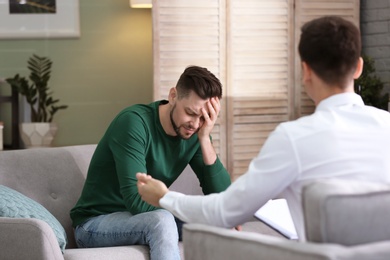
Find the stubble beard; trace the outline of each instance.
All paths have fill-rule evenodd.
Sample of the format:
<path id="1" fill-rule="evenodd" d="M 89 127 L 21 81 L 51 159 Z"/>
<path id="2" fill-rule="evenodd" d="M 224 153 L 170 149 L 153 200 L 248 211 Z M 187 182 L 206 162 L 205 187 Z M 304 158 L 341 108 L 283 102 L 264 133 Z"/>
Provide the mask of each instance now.
<path id="1" fill-rule="evenodd" d="M 178 125 L 174 122 L 173 115 L 173 111 L 175 110 L 176 106 L 177 105 L 174 105 L 170 112 L 170 120 L 173 128 L 178 137 L 182 138 L 180 139 L 188 140 L 190 138 L 199 131 L 199 128 L 194 131 L 195 132 L 191 135 L 187 137 L 188 136 L 183 136 L 180 132 L 180 128 L 183 126 L 176 126 Z"/>

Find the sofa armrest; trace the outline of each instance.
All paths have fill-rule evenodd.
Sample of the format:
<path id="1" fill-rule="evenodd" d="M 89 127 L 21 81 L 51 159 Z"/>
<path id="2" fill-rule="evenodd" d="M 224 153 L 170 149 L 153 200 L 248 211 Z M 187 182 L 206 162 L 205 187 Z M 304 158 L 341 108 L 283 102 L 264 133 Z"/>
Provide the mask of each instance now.
<path id="1" fill-rule="evenodd" d="M 41 220 L 29 218 L 8 218 L 0 217 L 0 250 L 2 259 L 22 259 L 57 260 L 62 260 L 64 259 L 54 233 L 50 226 L 45 222 Z"/>

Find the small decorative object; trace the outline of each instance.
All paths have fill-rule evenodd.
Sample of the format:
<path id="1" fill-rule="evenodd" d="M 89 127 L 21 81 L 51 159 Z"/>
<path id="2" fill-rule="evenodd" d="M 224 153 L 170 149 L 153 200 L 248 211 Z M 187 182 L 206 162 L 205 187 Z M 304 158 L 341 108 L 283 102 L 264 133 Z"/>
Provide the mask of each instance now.
<path id="1" fill-rule="evenodd" d="M 3 129 L 4 125 L 3 127 L 3 122 L 0 122 L 0 150 L 3 150 Z"/>
<path id="2" fill-rule="evenodd" d="M 56 124 L 52 122 L 54 114 L 56 114 L 59 110 L 68 108 L 68 105 L 56 105 L 59 101 L 58 99 L 54 99 L 48 85 L 48 82 L 50 78 L 52 62 L 48 57 L 41 57 L 34 54 L 28 61 L 28 68 L 30 72 L 29 78 L 30 82 L 24 77 L 22 77 L 17 74 L 12 78 L 7 78 L 6 81 L 12 88 L 25 97 L 31 111 L 31 123 L 22 123 L 20 126 L 21 138 L 27 148 L 46 146 L 51 146 L 51 142 L 56 134 L 57 128 Z"/>
<path id="3" fill-rule="evenodd" d="M 390 100 L 389 98 L 388 105 L 388 110 L 390 113 Z"/>

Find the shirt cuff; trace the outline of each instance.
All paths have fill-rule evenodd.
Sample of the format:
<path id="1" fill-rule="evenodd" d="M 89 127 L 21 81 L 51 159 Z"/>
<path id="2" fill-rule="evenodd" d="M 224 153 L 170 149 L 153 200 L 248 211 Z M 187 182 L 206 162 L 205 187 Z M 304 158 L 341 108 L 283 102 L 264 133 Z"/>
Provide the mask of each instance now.
<path id="1" fill-rule="evenodd" d="M 159 201 L 159 203 L 161 207 L 168 210 L 172 210 L 174 206 L 175 200 L 179 197 L 183 196 L 183 194 L 181 193 L 176 192 L 172 191 L 168 191 Z"/>

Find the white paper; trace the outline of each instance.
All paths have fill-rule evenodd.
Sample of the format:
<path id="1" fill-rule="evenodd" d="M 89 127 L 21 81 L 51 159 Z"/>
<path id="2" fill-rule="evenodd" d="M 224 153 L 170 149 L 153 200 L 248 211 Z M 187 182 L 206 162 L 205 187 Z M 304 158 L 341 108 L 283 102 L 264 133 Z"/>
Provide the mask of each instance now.
<path id="1" fill-rule="evenodd" d="M 290 239 L 298 239 L 298 237 L 287 203 L 286 199 L 274 199 L 268 201 L 265 205 L 255 212 L 255 217 L 262 221 L 286 237 Z"/>

